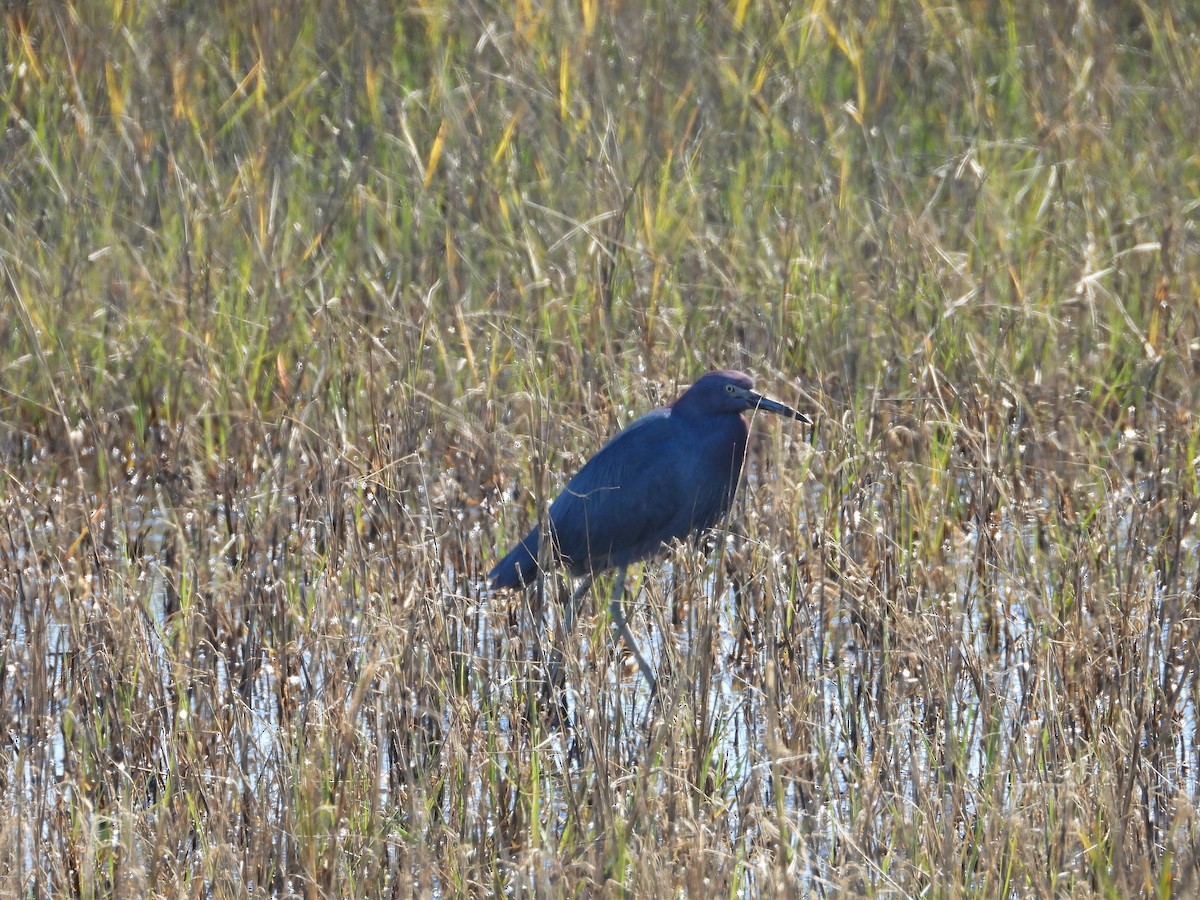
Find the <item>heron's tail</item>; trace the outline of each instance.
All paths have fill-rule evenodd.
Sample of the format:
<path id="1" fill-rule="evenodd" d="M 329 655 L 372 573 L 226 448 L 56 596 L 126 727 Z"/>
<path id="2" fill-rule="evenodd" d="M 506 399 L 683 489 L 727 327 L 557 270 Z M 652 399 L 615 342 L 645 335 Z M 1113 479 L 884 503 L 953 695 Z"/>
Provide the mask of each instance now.
<path id="1" fill-rule="evenodd" d="M 495 565 L 488 575 L 493 589 L 504 588 L 521 588 L 532 584 L 537 575 L 538 567 L 537 559 L 539 551 L 540 529 L 535 527 Z"/>

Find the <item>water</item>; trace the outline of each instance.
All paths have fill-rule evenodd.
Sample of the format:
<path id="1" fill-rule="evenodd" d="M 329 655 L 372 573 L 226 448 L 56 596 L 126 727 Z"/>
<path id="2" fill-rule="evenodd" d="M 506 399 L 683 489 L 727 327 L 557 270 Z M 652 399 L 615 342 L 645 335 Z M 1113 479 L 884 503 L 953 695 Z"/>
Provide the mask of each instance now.
<path id="1" fill-rule="evenodd" d="M 570 840 L 587 804 L 603 804 L 601 820 L 626 821 L 642 806 L 681 810 L 672 828 L 702 821 L 714 830 L 707 844 L 740 859 L 748 893 L 769 887 L 782 852 L 811 890 L 855 860 L 881 890 L 890 878 L 877 861 L 906 851 L 891 843 L 899 825 L 941 833 L 954 846 L 982 838 L 986 822 L 1029 819 L 1032 805 L 1090 788 L 1094 753 L 1119 741 L 1133 750 L 1141 817 L 1165 842 L 1174 832 L 1179 798 L 1197 797 L 1198 740 L 1193 622 L 1196 566 L 1164 588 L 1154 571 L 1169 540 L 1149 527 L 1143 492 L 1117 491 L 1090 514 L 1113 538 L 1099 549 L 1080 525 L 1058 527 L 1047 550 L 1044 521 L 1056 508 L 1044 498 L 992 521 L 989 542 L 972 526 L 944 545 L 935 573 L 886 535 L 886 494 L 872 491 L 841 546 L 808 515 L 799 559 L 734 540 L 725 547 L 740 583 L 718 572 L 713 556 L 680 552 L 630 575 L 626 600 L 637 638 L 662 677 L 662 703 L 652 702 L 643 680 L 610 651 L 610 629 L 585 616 L 572 634 L 563 717 L 551 716 L 538 696 L 540 661 L 552 645 L 554 604 L 539 618 L 532 598 L 490 594 L 475 577 L 489 549 L 472 516 L 447 518 L 429 501 L 409 520 L 402 504 L 379 504 L 340 533 L 326 506 L 297 491 L 247 490 L 230 502 L 179 508 L 142 489 L 69 515 L 70 484 L 10 506 L 1 641 L 5 662 L 0 697 L 8 741 L 0 800 L 20 813 L 20 861 L 27 871 L 47 870 L 63 839 L 57 819 L 35 812 L 62 806 L 123 847 L 132 828 L 167 815 L 169 798 L 204 796 L 214 805 L 252 810 L 272 827 L 277 866 L 287 870 L 306 849 L 284 824 L 330 772 L 364 772 L 387 835 L 429 835 L 454 826 L 496 842 L 511 831 L 537 789 L 544 839 Z M 1194 537 L 1177 545 L 1184 564 L 1197 558 Z M 330 834 L 354 835 L 353 823 L 330 819 Z M 389 850 L 402 859 L 402 841 L 387 836 Z M 141 811 L 122 820 L 115 808 Z"/>

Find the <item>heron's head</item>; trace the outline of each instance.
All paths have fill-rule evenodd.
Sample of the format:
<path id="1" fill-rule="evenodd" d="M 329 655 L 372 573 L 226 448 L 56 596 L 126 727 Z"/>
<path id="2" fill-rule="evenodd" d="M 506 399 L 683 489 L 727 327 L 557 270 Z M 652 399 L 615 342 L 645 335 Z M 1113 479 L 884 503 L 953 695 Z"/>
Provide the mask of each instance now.
<path id="1" fill-rule="evenodd" d="M 695 415 L 710 415 L 733 414 L 756 410 L 761 410 L 785 416 L 806 423 L 811 423 L 807 416 L 780 402 L 766 397 L 753 391 L 753 382 L 745 373 L 729 370 L 721 370 L 705 374 L 674 402 L 674 408 Z"/>

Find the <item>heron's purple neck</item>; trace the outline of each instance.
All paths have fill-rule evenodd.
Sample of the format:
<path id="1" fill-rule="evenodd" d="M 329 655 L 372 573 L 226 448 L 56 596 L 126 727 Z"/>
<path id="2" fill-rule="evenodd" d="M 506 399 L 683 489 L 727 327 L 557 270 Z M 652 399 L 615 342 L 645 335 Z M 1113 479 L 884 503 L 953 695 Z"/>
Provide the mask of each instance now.
<path id="1" fill-rule="evenodd" d="M 739 467 L 747 445 L 750 428 L 749 421 L 744 413 L 731 411 L 715 412 L 708 408 L 703 398 L 689 397 L 686 393 L 670 404 L 671 413 L 687 421 L 696 430 L 696 439 L 703 443 L 709 443 L 731 447 L 738 462 Z"/>

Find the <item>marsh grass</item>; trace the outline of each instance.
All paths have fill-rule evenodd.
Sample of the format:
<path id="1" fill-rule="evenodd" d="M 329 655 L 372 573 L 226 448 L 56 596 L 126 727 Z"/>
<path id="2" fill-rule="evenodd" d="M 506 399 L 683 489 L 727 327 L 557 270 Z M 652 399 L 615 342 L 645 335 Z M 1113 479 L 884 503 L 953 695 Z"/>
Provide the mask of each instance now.
<path id="1" fill-rule="evenodd" d="M 1197 548 L 1200 22 L 1191 8 L 1141 4 L 729 4 L 671 11 L 634 4 L 306 3 L 5 5 L 0 354 L 3 531 L 0 535 L 0 891 L 6 895 L 712 895 L 1165 896 L 1198 891 Z M 809 430 L 760 419 L 736 516 L 701 549 L 680 548 L 634 573 L 634 625 L 664 677 L 656 705 L 608 636 L 600 599 L 569 641 L 562 702 L 545 702 L 541 680 L 560 586 L 523 596 L 485 591 L 483 573 L 607 435 L 713 366 L 738 366 L 817 420 Z"/>

